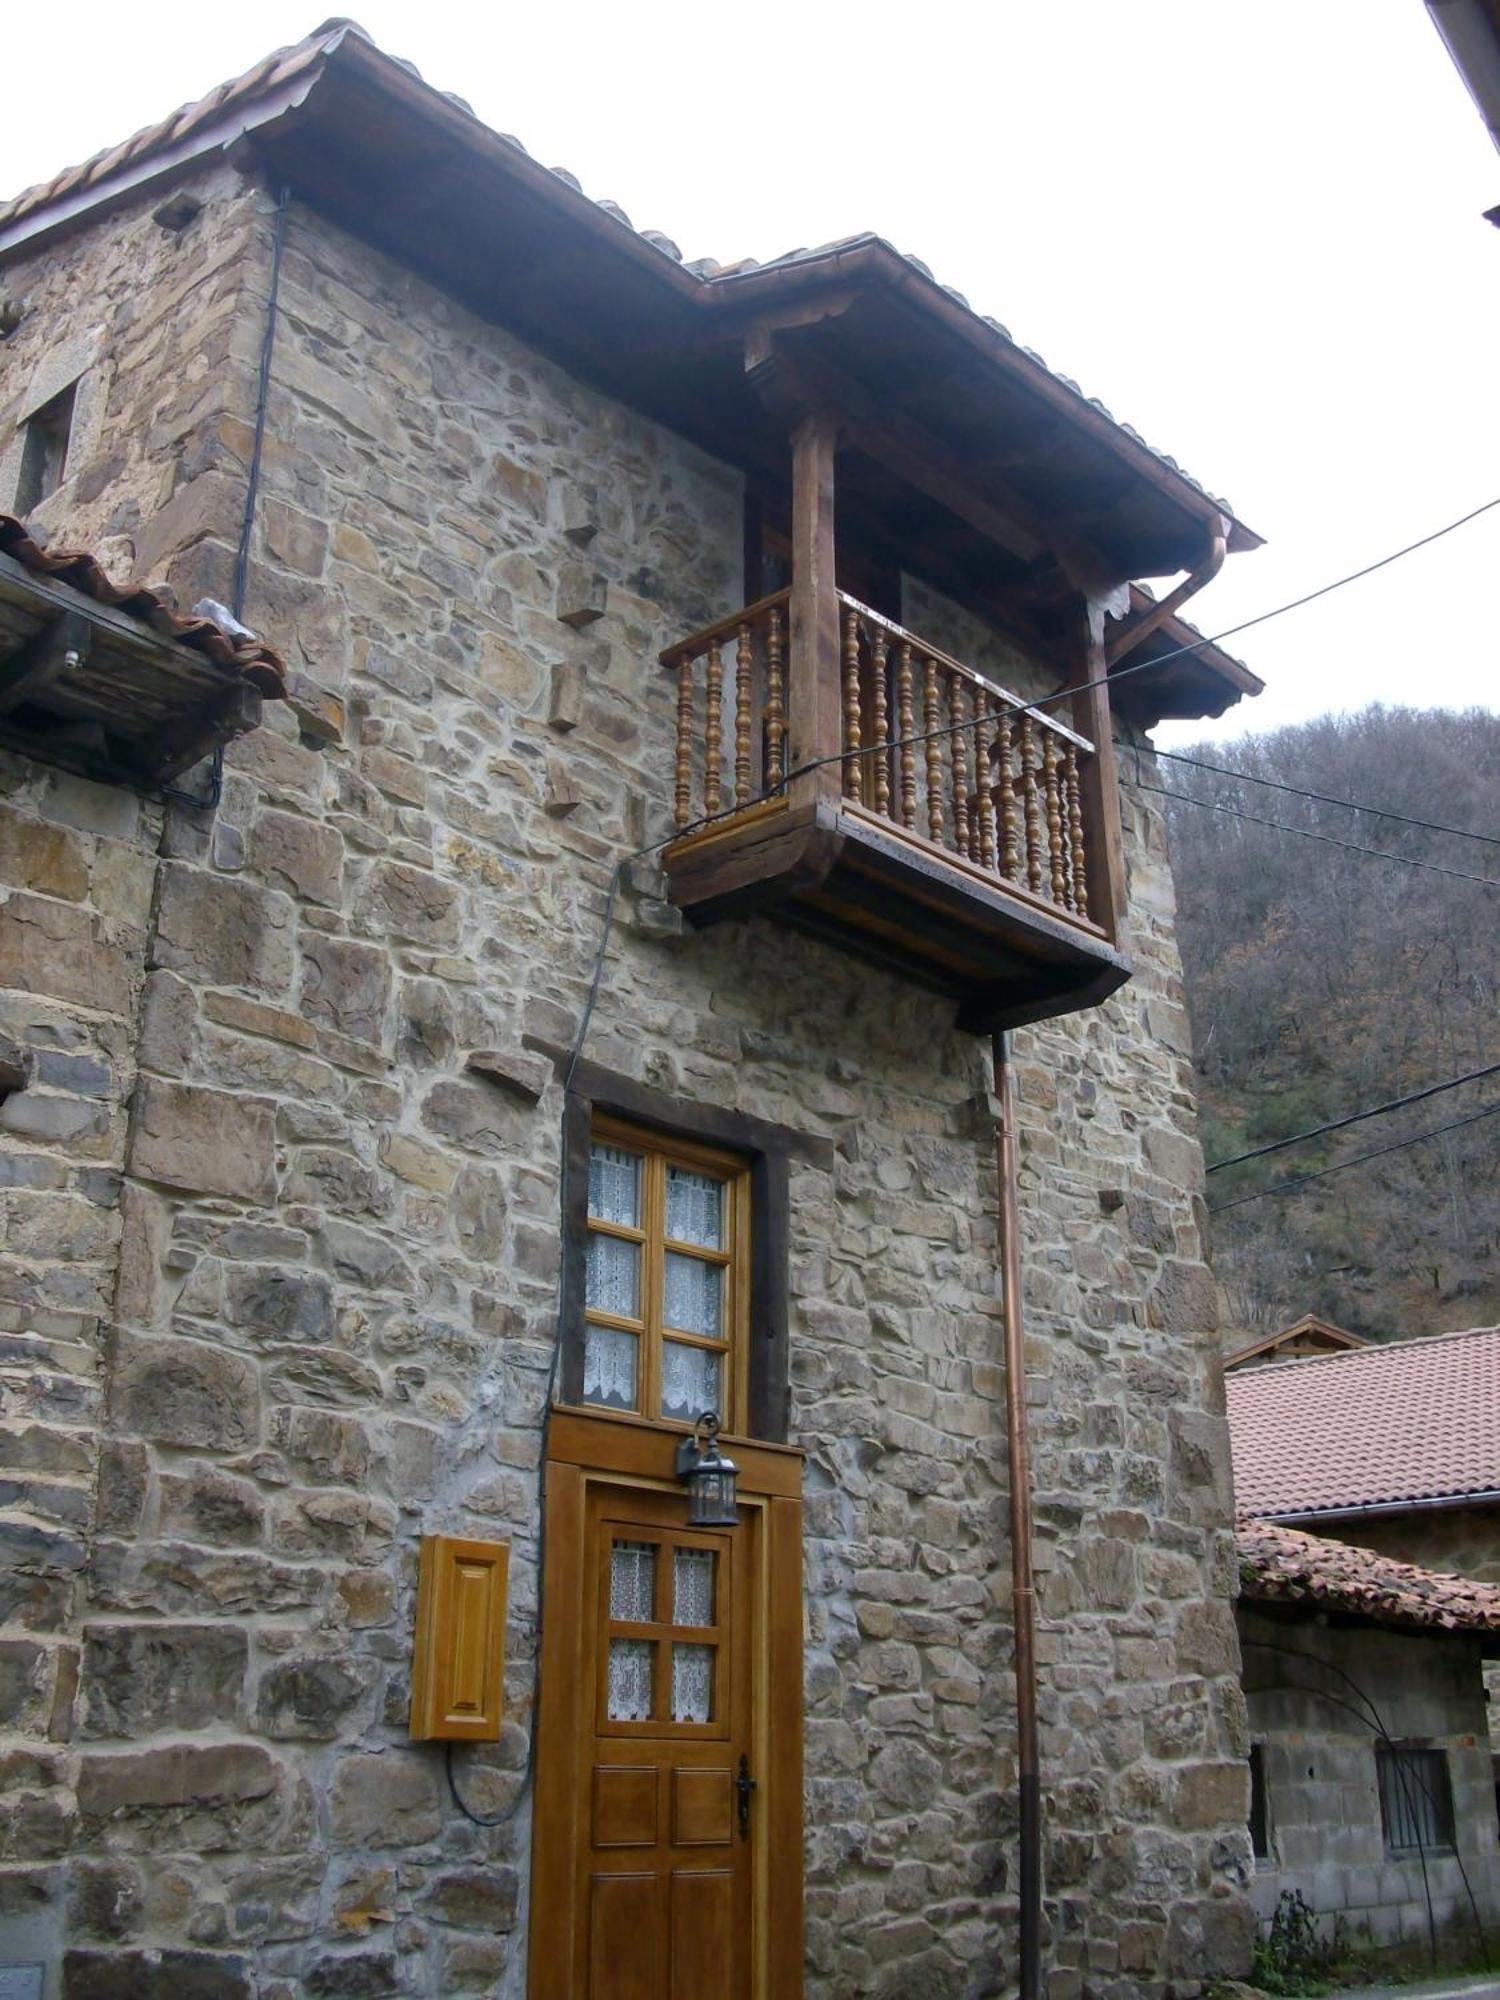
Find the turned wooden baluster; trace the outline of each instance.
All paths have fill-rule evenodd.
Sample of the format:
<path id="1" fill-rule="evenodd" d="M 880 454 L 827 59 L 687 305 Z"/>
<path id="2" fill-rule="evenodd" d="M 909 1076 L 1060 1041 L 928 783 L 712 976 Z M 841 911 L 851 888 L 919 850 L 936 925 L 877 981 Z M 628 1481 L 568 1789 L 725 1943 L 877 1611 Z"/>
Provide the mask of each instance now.
<path id="1" fill-rule="evenodd" d="M 1076 746 L 1070 742 L 1066 747 L 1064 771 L 1064 785 L 1072 866 L 1071 871 L 1072 907 L 1078 915 L 1088 917 L 1088 905 L 1083 822 Z"/>
<path id="2" fill-rule="evenodd" d="M 858 614 L 847 607 L 843 614 L 843 693 L 845 758 L 843 787 L 845 795 L 857 803 L 863 803 L 863 774 L 860 753 L 862 745 L 859 674 L 859 633 Z"/>
<path id="3" fill-rule="evenodd" d="M 1060 905 L 1065 905 L 1067 892 L 1065 829 L 1059 777 L 1060 763 L 1055 735 L 1051 729 L 1043 728 L 1044 780 L 1052 899 Z"/>
<path id="4" fill-rule="evenodd" d="M 1001 710 L 997 744 L 998 770 L 995 783 L 1000 815 L 1000 843 L 999 864 L 1001 876 L 1013 880 L 1019 879 L 1019 826 L 1012 766 L 1013 750 L 1013 736 L 1011 712 L 1008 707 Z"/>
<path id="5" fill-rule="evenodd" d="M 908 829 L 915 829 L 916 820 L 915 729 L 912 660 L 912 647 L 907 641 L 899 644 L 897 678 L 901 822 Z"/>
<path id="6" fill-rule="evenodd" d="M 704 809 L 705 815 L 711 817 L 720 811 L 722 803 L 721 765 L 722 761 L 722 743 L 721 652 L 719 642 L 715 640 L 709 643 L 706 659 L 706 700 Z"/>
<path id="7" fill-rule="evenodd" d="M 1033 893 L 1040 893 L 1042 888 L 1042 862 L 1040 817 L 1037 793 L 1037 776 L 1034 766 L 1034 731 L 1031 715 L 1027 713 L 1022 715 L 1021 728 L 1019 781 L 1022 788 L 1028 884 Z"/>
<path id="8" fill-rule="evenodd" d="M 941 723 L 937 662 L 928 656 L 925 661 L 924 696 L 924 730 L 926 753 L 928 836 L 937 844 L 943 843 L 944 813 L 942 790 L 942 746 L 939 734 Z"/>
<path id="9" fill-rule="evenodd" d="M 954 836 L 954 844 L 957 851 L 966 857 L 971 855 L 968 783 L 968 758 L 967 741 L 968 703 L 965 683 L 959 676 L 950 679 L 949 687 L 952 733 L 949 739 L 951 754 Z"/>
<path id="10" fill-rule="evenodd" d="M 676 829 L 680 832 L 689 824 L 691 817 L 691 784 L 693 697 L 693 660 L 685 654 L 678 662 L 676 756 L 674 813 Z"/>
<path id="11" fill-rule="evenodd" d="M 783 683 L 783 632 L 780 605 L 771 608 L 767 623 L 767 684 L 765 720 L 766 764 L 765 780 L 767 792 L 773 792 L 781 786 L 784 777 L 783 752 L 785 733 L 785 717 Z"/>
<path id="12" fill-rule="evenodd" d="M 891 764 L 888 746 L 887 671 L 887 640 L 883 629 L 876 625 L 871 633 L 871 652 L 873 687 L 873 714 L 875 747 L 874 768 L 874 807 L 881 815 L 890 816 L 891 802 Z"/>
<path id="13" fill-rule="evenodd" d="M 736 666 L 735 703 L 735 804 L 743 806 L 751 798 L 751 721 L 753 654 L 752 632 L 748 622 L 739 627 Z"/>
<path id="14" fill-rule="evenodd" d="M 980 688 L 976 698 L 977 715 L 975 737 L 975 779 L 978 852 L 976 857 L 983 868 L 993 871 L 995 867 L 995 806 L 991 772 L 990 748 L 993 712 L 989 690 Z"/>

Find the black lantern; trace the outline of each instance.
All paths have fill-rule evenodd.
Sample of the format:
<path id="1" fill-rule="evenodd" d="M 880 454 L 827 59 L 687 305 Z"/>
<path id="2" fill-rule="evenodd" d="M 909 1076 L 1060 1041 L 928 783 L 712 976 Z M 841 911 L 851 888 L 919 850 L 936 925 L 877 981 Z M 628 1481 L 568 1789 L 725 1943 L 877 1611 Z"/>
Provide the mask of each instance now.
<path id="1" fill-rule="evenodd" d="M 718 1451 L 720 1420 L 717 1412 L 707 1411 L 698 1417 L 693 1434 L 678 1445 L 675 1463 L 676 1477 L 688 1486 L 688 1524 L 693 1527 L 729 1527 L 738 1525 L 736 1494 L 738 1467 Z"/>

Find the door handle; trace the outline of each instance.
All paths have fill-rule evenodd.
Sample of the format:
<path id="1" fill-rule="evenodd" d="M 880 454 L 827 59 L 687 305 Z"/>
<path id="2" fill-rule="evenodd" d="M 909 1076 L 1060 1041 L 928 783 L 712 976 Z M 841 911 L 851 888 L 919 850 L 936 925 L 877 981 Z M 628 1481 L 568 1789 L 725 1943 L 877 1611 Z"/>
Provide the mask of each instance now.
<path id="1" fill-rule="evenodd" d="M 749 1840 L 749 1827 L 751 1795 L 757 1788 L 757 1783 L 750 1777 L 748 1754 L 742 1753 L 739 1760 L 739 1772 L 735 1782 L 739 1835 L 742 1840 Z"/>

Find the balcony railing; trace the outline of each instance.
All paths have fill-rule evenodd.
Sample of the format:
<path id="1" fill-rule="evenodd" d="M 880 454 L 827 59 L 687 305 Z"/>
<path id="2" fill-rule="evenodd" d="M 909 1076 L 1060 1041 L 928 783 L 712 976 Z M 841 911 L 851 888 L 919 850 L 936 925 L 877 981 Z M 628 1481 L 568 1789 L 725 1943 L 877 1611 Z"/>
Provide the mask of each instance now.
<path id="1" fill-rule="evenodd" d="M 842 797 L 918 841 L 942 850 L 1005 885 L 1078 919 L 1089 920 L 1088 868 L 1082 800 L 1082 774 L 1093 747 L 1082 735 L 841 591 L 841 755 Z M 692 636 L 661 656 L 676 680 L 675 824 L 679 834 L 775 799 L 799 773 L 789 763 L 786 719 L 788 591 L 782 590 Z"/>
<path id="2" fill-rule="evenodd" d="M 781 793 L 787 776 L 786 651 L 789 590 L 782 589 L 665 651 L 661 659 L 676 679 L 676 741 L 674 823 L 679 834 L 730 806 L 742 808 Z"/>
<path id="3" fill-rule="evenodd" d="M 1003 882 L 1086 921 L 1089 909 L 1081 785 L 1082 762 L 1092 756 L 1092 745 L 1060 722 L 841 592 L 843 796 Z"/>
<path id="4" fill-rule="evenodd" d="M 1118 837 L 1112 786 L 1086 736 L 841 591 L 815 637 L 796 625 L 796 595 L 784 589 L 666 649 L 661 661 L 675 682 L 674 842 L 663 856 L 673 899 L 699 924 L 769 906 L 880 962 L 959 996 L 962 1021 L 975 1028 L 1012 1025 L 1091 1004 L 1129 976 L 1115 930 L 1110 845 Z"/>

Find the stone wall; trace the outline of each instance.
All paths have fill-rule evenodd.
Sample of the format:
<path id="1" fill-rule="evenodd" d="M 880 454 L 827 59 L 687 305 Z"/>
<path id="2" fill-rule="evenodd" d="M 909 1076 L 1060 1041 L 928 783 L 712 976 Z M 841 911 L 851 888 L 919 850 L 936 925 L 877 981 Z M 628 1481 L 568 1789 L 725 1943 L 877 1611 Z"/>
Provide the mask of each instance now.
<path id="1" fill-rule="evenodd" d="M 1337 1539 L 1371 1549 L 1396 1560 L 1414 1563 L 1441 1572 L 1451 1572 L 1484 1582 L 1500 1583 L 1500 1510 L 1493 1506 L 1440 1508 L 1341 1520 L 1336 1523 Z"/>
<path id="2" fill-rule="evenodd" d="M 1500 1851 L 1479 1645 L 1474 1639 L 1287 1620 L 1245 1604 L 1239 1611 L 1251 1735 L 1263 1748 L 1270 1854 L 1255 1867 L 1254 1904 L 1267 1925 L 1283 1892 L 1295 1890 L 1307 1900 L 1329 1934 L 1338 1923 L 1352 1942 L 1366 1938 L 1380 1946 L 1427 1943 L 1428 1901 L 1446 1949 L 1466 1958 L 1477 1953 L 1476 1918 L 1491 1935 L 1500 1919 Z M 1375 1717 L 1392 1740 L 1445 1749 L 1452 1788 L 1456 1847 L 1446 1852 L 1391 1854 L 1386 1848 L 1381 1822 L 1373 1721 Z"/>
<path id="3" fill-rule="evenodd" d="M 73 1069 L 11 1101 L 69 1096 L 100 1122 L 97 1157 L 70 1131 L 4 1140 L 76 1219 L 83 1286 L 56 1335 L 41 1299 L 16 1301 L 16 1397 L 38 1400 L 63 1343 L 73 1458 L 7 1490 L 6 1525 L 28 1581 L 5 1626 L 15 1813 L 4 1888 L 39 1936 L 68 1937 L 65 1991 L 291 1995 L 523 1992 L 528 1807 L 519 1794 L 533 1695 L 537 1450 L 558 1272 L 558 1089 L 525 1042 L 567 1040 L 579 1015 L 614 860 L 667 828 L 672 721 L 655 654 L 740 601 L 740 481 L 294 205 L 289 218 L 265 463 L 245 616 L 333 697 L 281 708 L 230 753 L 217 814 L 85 794 L 119 823 L 76 831 L 80 792 L 38 771 L 8 773 L 0 852 L 11 868 L 10 937 L 30 895 L 90 938 L 89 991 L 51 993 L 23 939 L 0 962 L 10 1021 L 46 1005 L 63 1054 L 111 1063 L 100 1111 Z M 589 1057 L 661 1089 L 798 1127 L 825 1142 L 793 1170 L 793 1440 L 807 1449 L 808 1989 L 822 2000 L 954 2000 L 1004 1991 L 1014 1958 L 1014 1778 L 1003 1415 L 987 1055 L 935 1000 L 807 938 L 757 923 L 686 935 L 644 869 L 623 900 Z M 1132 802 L 1126 824 L 1137 979 L 1102 1010 L 1017 1036 L 1042 1608 L 1051 1998 L 1185 1995 L 1249 1957 L 1243 1710 L 1236 1675 L 1228 1473 L 1188 1051 L 1161 816 Z M 9 282 L 35 302 L 24 336 L 43 351 L 80 287 L 98 297 L 113 386 L 102 455 L 49 504 L 49 527 L 129 542 L 137 569 L 227 596 L 265 291 L 271 203 L 226 175 L 204 180 L 202 289 L 165 314 L 177 263 L 130 288 L 155 225 L 129 210 Z M 438 1529 L 513 1542 L 505 1740 L 463 1760 L 473 1803 L 520 1807 L 511 1825 L 486 1833 L 454 1810 L 438 1749 L 404 1740 L 417 1537 Z M 66 888 L 27 882 L 22 848 L 81 849 Z M 40 1547 L 53 1486 L 72 1511 L 64 1556 Z M 464 1066 L 486 1048 L 520 1058 L 504 1088 Z M 212 249 L 238 238 L 240 289 L 220 296 Z M 221 368 L 195 397 L 185 378 L 222 334 Z M 126 362 L 143 319 L 162 375 Z M 24 1182 L 8 1240 L 27 1242 Z"/>

